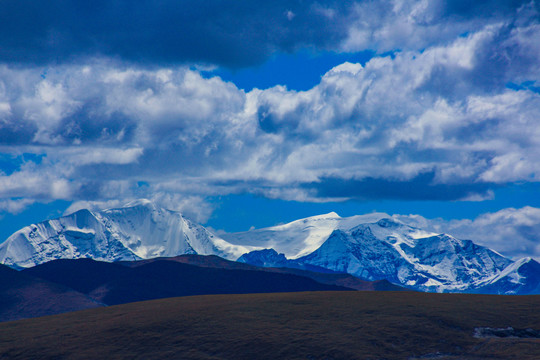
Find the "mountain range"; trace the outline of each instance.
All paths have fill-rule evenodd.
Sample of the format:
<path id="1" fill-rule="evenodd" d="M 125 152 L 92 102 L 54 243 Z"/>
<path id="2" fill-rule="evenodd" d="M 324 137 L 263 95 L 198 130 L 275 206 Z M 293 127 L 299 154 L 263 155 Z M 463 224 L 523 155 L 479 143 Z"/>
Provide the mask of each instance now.
<path id="1" fill-rule="evenodd" d="M 434 292 L 464 292 L 506 294 L 540 294 L 540 264 L 531 258 L 513 260 L 469 240 L 457 239 L 448 234 L 437 234 L 407 225 L 384 213 L 376 213 L 343 218 L 334 213 L 311 217 L 268 228 L 217 236 L 202 226 L 191 221 L 178 212 L 164 209 L 147 200 L 138 200 L 123 207 L 96 212 L 81 210 L 67 216 L 30 225 L 16 232 L 0 245 L 0 263 L 19 269 L 32 267 L 56 259 L 70 259 L 89 258 L 102 261 L 132 261 L 162 257 L 172 257 L 185 254 L 212 255 L 257 266 L 289 268 L 320 273 L 346 273 L 367 281 L 385 280 L 411 289 Z"/>
<path id="2" fill-rule="evenodd" d="M 494 251 L 478 245 L 471 241 L 457 239 L 447 234 L 435 234 L 409 226 L 384 214 L 375 214 L 342 218 L 333 213 L 326 215 L 303 219 L 291 223 L 270 228 L 229 235 L 225 238 L 230 242 L 252 245 L 268 242 L 272 244 L 272 250 L 256 250 L 241 256 L 238 261 L 261 266 L 302 267 L 318 267 L 335 271 L 348 273 L 367 280 L 386 279 L 391 282 L 417 290 L 435 292 L 463 292 L 513 294 L 538 293 L 540 281 L 539 265 L 535 260 L 528 258 L 513 261 Z M 303 244 L 316 249 L 306 255 L 302 248 Z"/>

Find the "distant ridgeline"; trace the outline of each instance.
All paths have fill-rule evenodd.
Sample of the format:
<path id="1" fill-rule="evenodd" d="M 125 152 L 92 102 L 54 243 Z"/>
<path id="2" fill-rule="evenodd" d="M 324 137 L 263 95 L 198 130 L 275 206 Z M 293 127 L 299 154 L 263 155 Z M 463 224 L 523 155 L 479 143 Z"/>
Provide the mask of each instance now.
<path id="1" fill-rule="evenodd" d="M 463 292 L 505 294 L 540 294 L 540 264 L 529 257 L 513 261 L 490 249 L 477 245 L 469 240 L 460 240 L 446 234 L 436 234 L 409 226 L 385 214 L 379 213 L 341 218 L 335 213 L 301 219 L 284 225 L 218 236 L 174 211 L 164 209 L 147 200 L 140 200 L 119 208 L 95 212 L 84 210 L 56 219 L 30 225 L 16 232 L 0 245 L 0 262 L 16 269 L 27 268 L 53 260 L 87 258 L 109 262 L 169 257 L 185 254 L 214 255 L 227 259 L 264 267 L 282 267 L 320 272 L 347 273 L 364 280 L 383 280 L 415 290 L 434 292 Z"/>

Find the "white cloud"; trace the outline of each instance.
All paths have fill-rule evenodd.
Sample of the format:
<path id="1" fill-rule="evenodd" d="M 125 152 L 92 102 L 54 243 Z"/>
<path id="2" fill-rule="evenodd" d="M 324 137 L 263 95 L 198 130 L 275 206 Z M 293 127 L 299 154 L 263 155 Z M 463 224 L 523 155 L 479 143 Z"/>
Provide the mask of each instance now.
<path id="1" fill-rule="evenodd" d="M 21 212 L 27 208 L 34 203 L 34 200 L 30 199 L 26 199 L 22 198 L 24 199 L 15 199 L 1 200 L 0 203 L 0 212 L 5 212 L 13 214 L 17 214 Z"/>
<path id="2" fill-rule="evenodd" d="M 9 199 L 23 197 L 33 199 L 39 198 L 44 199 L 63 199 L 71 191 L 69 182 L 59 174 L 55 174 L 46 170 L 42 170 L 40 167 L 33 165 L 27 165 L 22 169 L 9 175 L 0 175 L 0 198 Z"/>
<path id="3" fill-rule="evenodd" d="M 183 67 L 144 68 L 104 59 L 53 67 L 42 77 L 43 69 L 0 67 L 0 133 L 3 152 L 12 153 L 30 152 L 44 155 L 43 161 L 0 177 L 0 200 L 13 198 L 90 200 L 106 202 L 116 197 L 127 198 L 150 197 L 158 193 L 171 204 L 186 198 L 201 199 L 209 195 L 250 192 L 270 197 L 304 201 L 324 201 L 348 198 L 346 194 L 320 198 L 315 189 L 317 183 L 326 178 L 360 181 L 369 177 L 393 181 L 408 181 L 426 173 L 434 173 L 434 183 L 447 185 L 540 181 L 540 93 L 528 89 L 514 90 L 505 87 L 509 82 L 538 81 L 538 67 L 533 65 L 538 48 L 534 36 L 540 32 L 537 24 L 529 21 L 509 29 L 505 22 L 480 26 L 462 36 L 452 35 L 421 50 L 403 50 L 387 56 L 376 56 L 364 65 L 344 63 L 326 72 L 318 85 L 307 91 L 293 91 L 281 86 L 246 92 L 217 77 L 204 78 L 199 71 Z M 397 37 L 399 31 L 409 34 L 434 28 L 439 10 L 429 2 L 416 3 L 394 2 L 388 8 L 402 23 L 383 25 L 374 36 L 375 41 L 385 32 Z M 480 200 L 493 195 L 465 191 L 460 198 Z M 210 210 L 203 210 L 194 217 L 205 218 Z"/>
<path id="4" fill-rule="evenodd" d="M 76 165 L 103 164 L 116 164 L 121 165 L 136 162 L 143 153 L 143 148 L 137 148 L 119 149 L 111 147 L 105 148 L 79 147 L 68 149 L 56 155 L 58 157 L 67 158 L 71 164 Z"/>

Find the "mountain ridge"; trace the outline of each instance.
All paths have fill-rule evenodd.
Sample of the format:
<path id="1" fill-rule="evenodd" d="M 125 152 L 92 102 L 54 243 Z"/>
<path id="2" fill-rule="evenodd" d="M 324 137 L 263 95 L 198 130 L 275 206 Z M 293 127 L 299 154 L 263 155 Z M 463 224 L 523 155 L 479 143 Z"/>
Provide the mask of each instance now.
<path id="1" fill-rule="evenodd" d="M 15 268 L 31 267 L 54 259 L 90 258 L 102 261 L 130 261 L 160 257 L 171 257 L 187 254 L 214 255 L 260 266 L 293 268 L 310 271 L 348 273 L 365 280 L 384 280 L 416 290 L 436 292 L 480 292 L 510 294 L 535 293 L 540 292 L 540 265 L 533 259 L 513 261 L 494 251 L 468 240 L 457 239 L 447 234 L 438 234 L 408 225 L 384 213 L 374 213 L 341 218 L 336 212 L 296 220 L 287 224 L 218 236 L 174 211 L 163 209 L 150 201 L 140 200 L 128 204 L 124 207 L 99 211 L 80 210 L 72 214 L 25 227 L 12 235 L 0 247 L 0 262 Z"/>

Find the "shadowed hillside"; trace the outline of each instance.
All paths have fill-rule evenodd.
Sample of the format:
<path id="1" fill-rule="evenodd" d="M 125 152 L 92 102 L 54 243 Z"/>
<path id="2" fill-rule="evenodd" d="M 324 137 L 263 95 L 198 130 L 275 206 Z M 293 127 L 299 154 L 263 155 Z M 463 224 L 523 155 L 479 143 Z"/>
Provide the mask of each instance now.
<path id="1" fill-rule="evenodd" d="M 410 290 L 391 283 L 385 280 L 371 281 L 363 280 L 346 273 L 339 273 L 328 270 L 324 272 L 317 272 L 293 268 L 281 267 L 260 267 L 250 264 L 232 261 L 227 260 L 214 255 L 208 255 L 208 256 L 192 254 L 188 254 L 175 257 L 119 262 L 125 266 L 135 267 L 161 260 L 165 260 L 205 267 L 226 269 L 247 270 L 262 271 L 286 274 L 294 274 L 300 276 L 307 277 L 321 283 L 325 284 L 342 286 L 356 290 L 369 291 L 410 291 Z"/>
<path id="2" fill-rule="evenodd" d="M 73 260 L 55 260 L 23 271 L 23 273 L 48 280 L 71 288 L 89 295 L 93 299 L 108 305 L 113 305 L 131 302 L 182 296 L 213 294 L 232 294 L 278 292 L 353 290 L 345 287 L 320 283 L 309 278 L 291 274 L 274 273 L 265 271 L 228 269 L 195 266 L 165 259 L 158 259 L 146 262 L 133 267 L 124 266 L 114 263 L 100 262 L 89 259 L 77 259 Z"/>

